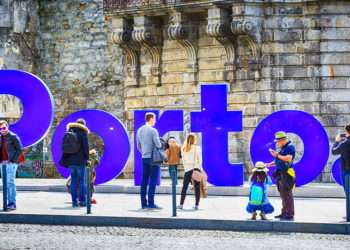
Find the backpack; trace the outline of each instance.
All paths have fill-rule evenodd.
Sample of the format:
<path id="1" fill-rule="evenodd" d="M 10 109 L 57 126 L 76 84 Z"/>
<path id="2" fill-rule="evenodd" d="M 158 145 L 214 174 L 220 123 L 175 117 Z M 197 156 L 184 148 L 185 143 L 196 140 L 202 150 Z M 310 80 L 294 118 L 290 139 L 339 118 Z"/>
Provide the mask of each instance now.
<path id="1" fill-rule="evenodd" d="M 261 186 L 256 185 L 252 185 L 251 187 L 250 194 L 250 203 L 253 205 L 259 205 L 263 204 L 264 198 L 264 188 Z"/>
<path id="2" fill-rule="evenodd" d="M 73 131 L 68 131 L 64 133 L 62 141 L 62 145 L 61 148 L 63 153 L 72 154 L 76 153 L 78 152 L 80 148 L 80 144 L 78 138 L 78 134 Z"/>

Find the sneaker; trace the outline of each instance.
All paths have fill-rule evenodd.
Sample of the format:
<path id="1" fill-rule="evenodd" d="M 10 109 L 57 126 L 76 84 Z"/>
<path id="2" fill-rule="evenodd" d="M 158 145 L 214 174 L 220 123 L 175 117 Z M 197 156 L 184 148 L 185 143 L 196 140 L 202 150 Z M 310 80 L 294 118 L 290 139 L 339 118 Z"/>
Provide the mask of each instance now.
<path id="1" fill-rule="evenodd" d="M 140 208 L 143 210 L 148 209 L 148 205 L 144 205 Z"/>
<path id="2" fill-rule="evenodd" d="M 179 205 L 175 208 L 182 210 L 183 209 L 183 205 Z"/>
<path id="3" fill-rule="evenodd" d="M 279 214 L 281 215 L 274 216 L 274 218 L 279 219 L 285 215 L 283 214 Z"/>
<path id="4" fill-rule="evenodd" d="M 261 220 L 267 220 L 267 218 L 265 214 L 266 213 L 261 212 L 260 214 Z"/>
<path id="5" fill-rule="evenodd" d="M 92 198 L 91 200 L 91 204 L 97 204 L 97 203 L 96 199 Z"/>
<path id="6" fill-rule="evenodd" d="M 257 214 L 255 211 L 252 215 L 251 220 L 256 220 Z"/>
<path id="7" fill-rule="evenodd" d="M 8 210 L 16 210 L 16 205 L 17 204 L 11 203 L 7 206 Z"/>
<path id="8" fill-rule="evenodd" d="M 193 210 L 198 210 L 199 209 L 198 205 L 197 205 L 193 207 L 195 209 Z"/>
<path id="9" fill-rule="evenodd" d="M 162 208 L 156 205 L 149 205 L 148 208 L 150 209 L 161 210 Z"/>
<path id="10" fill-rule="evenodd" d="M 285 215 L 281 217 L 280 220 L 285 221 L 293 221 L 294 219 L 294 217 L 293 216 L 289 216 Z"/>

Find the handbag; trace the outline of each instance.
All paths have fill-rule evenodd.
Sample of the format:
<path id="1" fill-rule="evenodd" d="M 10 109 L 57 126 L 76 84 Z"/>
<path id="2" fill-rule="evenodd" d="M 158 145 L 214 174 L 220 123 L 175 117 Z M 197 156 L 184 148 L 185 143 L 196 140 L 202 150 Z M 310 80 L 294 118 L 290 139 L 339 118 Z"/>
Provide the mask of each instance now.
<path id="1" fill-rule="evenodd" d="M 154 148 L 152 152 L 152 165 L 157 165 L 161 164 L 165 161 L 166 161 L 167 158 L 164 150 L 156 148 Z"/>
<path id="2" fill-rule="evenodd" d="M 199 182 L 201 182 L 202 178 L 202 174 L 200 170 L 195 168 L 194 170 L 193 168 L 192 176 L 192 180 Z M 194 156 L 195 160 L 196 163 L 196 161 L 197 157 L 196 159 L 197 154 L 196 147 L 195 148 Z"/>
<path id="3" fill-rule="evenodd" d="M 152 165 L 157 165 L 162 164 L 162 163 L 167 161 L 167 156 L 164 149 L 165 147 L 165 141 L 161 138 L 160 137 L 161 147 L 162 148 L 158 148 L 154 146 L 152 152 Z"/>
<path id="4" fill-rule="evenodd" d="M 199 171 L 195 169 L 194 169 L 192 174 L 192 178 L 194 181 L 201 182 L 202 178 L 202 173 Z"/>

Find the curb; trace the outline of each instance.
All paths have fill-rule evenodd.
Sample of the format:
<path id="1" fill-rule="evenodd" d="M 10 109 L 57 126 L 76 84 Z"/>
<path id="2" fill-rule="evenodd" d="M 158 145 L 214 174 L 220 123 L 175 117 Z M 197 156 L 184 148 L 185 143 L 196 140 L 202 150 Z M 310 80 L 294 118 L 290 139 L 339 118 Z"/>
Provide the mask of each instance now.
<path id="1" fill-rule="evenodd" d="M 31 224 L 54 225 L 87 226 L 104 226 L 127 227 L 133 227 L 157 229 L 176 229 L 205 230 L 228 231 L 259 232 L 313 233 L 326 234 L 350 234 L 350 223 L 318 223 L 296 222 L 264 221 L 252 221 L 201 219 L 162 218 L 130 217 L 93 216 L 89 215 L 85 216 L 57 215 L 16 214 L 12 213 L 0 213 L 0 223 Z"/>
<path id="2" fill-rule="evenodd" d="M 299 198 L 345 198 L 344 190 L 340 187 L 335 187 L 309 186 L 305 186 L 296 189 L 294 193 L 294 197 Z M 249 196 L 249 187 L 245 186 L 235 187 L 222 187 L 208 186 L 208 194 L 211 196 Z M 96 193 L 111 193 L 134 194 L 139 194 L 140 191 L 138 186 L 120 185 L 102 185 L 96 187 Z M 27 191 L 50 192 L 67 192 L 66 186 L 62 185 L 43 185 L 39 186 L 27 185 L 17 185 L 17 191 Z M 157 194 L 171 194 L 171 186 L 158 186 L 156 190 Z M 280 196 L 275 186 L 269 188 L 269 197 L 278 197 Z M 177 185 L 177 194 L 181 194 L 181 185 Z M 189 190 L 189 194 L 193 194 L 193 190 Z M 0 190 L 2 190 L 2 186 L 0 186 Z"/>

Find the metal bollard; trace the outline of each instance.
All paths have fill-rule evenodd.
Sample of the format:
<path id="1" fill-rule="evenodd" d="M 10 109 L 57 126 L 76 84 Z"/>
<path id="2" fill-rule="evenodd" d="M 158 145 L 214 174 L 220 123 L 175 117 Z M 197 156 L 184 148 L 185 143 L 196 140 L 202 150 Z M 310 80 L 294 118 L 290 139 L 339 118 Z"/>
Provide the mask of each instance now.
<path id="1" fill-rule="evenodd" d="M 176 178 L 175 180 L 176 176 L 176 172 L 174 171 L 172 171 L 171 173 L 172 177 L 171 175 L 172 183 L 172 216 L 175 217 L 177 216 L 176 205 Z"/>
<path id="2" fill-rule="evenodd" d="M 90 173 L 90 167 L 87 167 L 86 170 L 87 174 L 86 175 L 86 202 L 87 214 L 91 214 L 91 189 L 90 184 L 91 180 Z"/>
<path id="3" fill-rule="evenodd" d="M 350 222 L 350 175 L 346 175 L 345 178 L 345 182 L 346 198 L 346 221 L 349 222 Z"/>
<path id="4" fill-rule="evenodd" d="M 7 171 L 6 166 L 4 163 L 2 166 L 2 175 L 3 191 L 3 211 L 7 211 L 8 210 L 7 207 Z"/>

